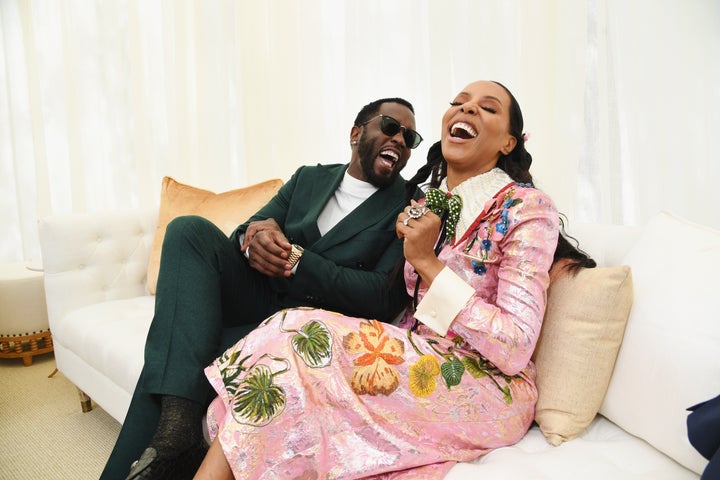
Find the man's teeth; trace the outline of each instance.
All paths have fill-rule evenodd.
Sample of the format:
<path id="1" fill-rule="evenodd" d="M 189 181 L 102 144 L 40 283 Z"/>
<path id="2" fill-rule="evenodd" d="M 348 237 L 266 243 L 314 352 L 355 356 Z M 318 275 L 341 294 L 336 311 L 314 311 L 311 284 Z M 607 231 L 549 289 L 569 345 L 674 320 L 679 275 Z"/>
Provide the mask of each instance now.
<path id="1" fill-rule="evenodd" d="M 456 136 L 464 136 L 467 138 L 473 138 L 477 137 L 477 131 L 470 125 L 464 122 L 458 122 L 451 127 L 451 135 Z"/>
<path id="2" fill-rule="evenodd" d="M 382 157 L 395 163 L 399 160 L 399 155 L 395 152 L 391 150 L 386 150 L 379 152 Z"/>

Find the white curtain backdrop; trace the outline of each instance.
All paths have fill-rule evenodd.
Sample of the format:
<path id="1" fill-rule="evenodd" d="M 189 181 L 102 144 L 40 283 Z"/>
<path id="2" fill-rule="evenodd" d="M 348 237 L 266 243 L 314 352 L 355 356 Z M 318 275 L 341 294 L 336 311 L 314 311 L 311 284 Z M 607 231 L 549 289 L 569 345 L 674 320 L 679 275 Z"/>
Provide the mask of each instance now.
<path id="1" fill-rule="evenodd" d="M 274 177 L 286 179 L 301 164 L 348 162 L 349 133 L 355 114 L 365 104 L 380 97 L 401 96 L 415 104 L 418 129 L 426 140 L 414 153 L 404 175 L 409 177 L 424 161 L 428 147 L 439 138 L 440 117 L 460 88 L 477 79 L 496 79 L 510 88 L 523 107 L 537 185 L 552 195 L 571 222 L 586 221 L 638 225 L 663 208 L 697 222 L 720 228 L 719 162 L 711 137 L 720 127 L 720 1 L 707 0 L 267 0 L 0 0 L 0 261 L 39 260 L 36 219 L 51 214 L 157 206 L 162 176 L 219 192 Z"/>

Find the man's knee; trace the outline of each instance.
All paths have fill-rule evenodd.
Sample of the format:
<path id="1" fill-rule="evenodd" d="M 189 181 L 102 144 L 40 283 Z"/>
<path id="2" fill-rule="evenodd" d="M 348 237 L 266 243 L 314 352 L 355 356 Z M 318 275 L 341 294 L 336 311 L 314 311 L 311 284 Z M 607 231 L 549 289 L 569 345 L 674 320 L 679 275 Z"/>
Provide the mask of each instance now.
<path id="1" fill-rule="evenodd" d="M 226 235 L 210 221 L 200 216 L 189 215 L 176 217 L 167 226 L 162 247 L 162 256 L 171 255 L 184 257 L 187 252 L 215 254 L 232 255 L 230 241 Z"/>
<path id="2" fill-rule="evenodd" d="M 165 238 L 190 235 L 204 234 L 208 232 L 218 233 L 219 229 L 210 221 L 203 217 L 195 215 L 186 215 L 176 217 L 169 222 L 166 229 Z"/>

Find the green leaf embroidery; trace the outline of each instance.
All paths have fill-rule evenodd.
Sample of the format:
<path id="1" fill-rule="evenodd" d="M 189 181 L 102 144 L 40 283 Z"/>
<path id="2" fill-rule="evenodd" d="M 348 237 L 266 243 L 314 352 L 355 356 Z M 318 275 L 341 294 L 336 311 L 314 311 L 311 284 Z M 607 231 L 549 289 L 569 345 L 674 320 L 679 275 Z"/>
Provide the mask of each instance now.
<path id="1" fill-rule="evenodd" d="M 243 365 L 252 355 L 248 355 L 237 362 L 237 358 L 242 351 L 236 351 L 230 358 L 228 363 L 221 370 L 224 384 L 230 395 L 234 395 L 236 388 L 234 384 L 236 379 L 248 369 Z"/>
<path id="2" fill-rule="evenodd" d="M 256 426 L 262 426 L 267 424 L 284 410 L 286 402 L 286 395 L 283 388 L 274 384 L 274 374 L 267 365 L 258 364 L 252 367 L 243 381 L 238 385 L 237 394 L 233 397 L 232 406 L 233 416 L 238 423 Z"/>
<path id="3" fill-rule="evenodd" d="M 296 353 L 302 358 L 306 365 L 312 368 L 324 367 L 330 364 L 332 357 L 332 337 L 328 329 L 323 323 L 313 320 L 303 326 L 297 334 L 292 337 L 291 344 Z"/>
<path id="4" fill-rule="evenodd" d="M 445 381 L 449 390 L 453 386 L 458 385 L 461 381 L 465 368 L 462 363 L 455 356 L 451 359 L 441 365 L 441 373 Z"/>
<path id="5" fill-rule="evenodd" d="M 466 370 L 470 373 L 473 378 L 480 378 L 488 374 L 484 370 L 480 364 L 477 359 L 470 357 L 462 357 L 461 361 Z"/>
<path id="6" fill-rule="evenodd" d="M 513 403 L 512 393 L 511 393 L 509 385 L 504 386 L 506 387 L 501 388 L 502 393 L 503 391 L 504 400 L 508 405 Z"/>

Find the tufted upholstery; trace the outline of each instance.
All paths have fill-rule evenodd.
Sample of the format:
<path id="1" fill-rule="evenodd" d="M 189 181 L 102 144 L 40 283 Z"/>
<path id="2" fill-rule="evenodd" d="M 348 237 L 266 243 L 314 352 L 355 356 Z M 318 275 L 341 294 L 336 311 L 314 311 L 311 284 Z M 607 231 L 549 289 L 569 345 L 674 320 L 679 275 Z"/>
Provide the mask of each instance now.
<path id="1" fill-rule="evenodd" d="M 53 335 L 57 368 L 71 381 L 119 421 L 123 421 L 142 365 L 144 341 L 152 316 L 154 297 L 147 292 L 145 283 L 149 255 L 156 228 L 157 209 L 150 209 L 142 211 L 112 212 L 55 216 L 42 219 L 39 225 L 49 323 Z"/>

